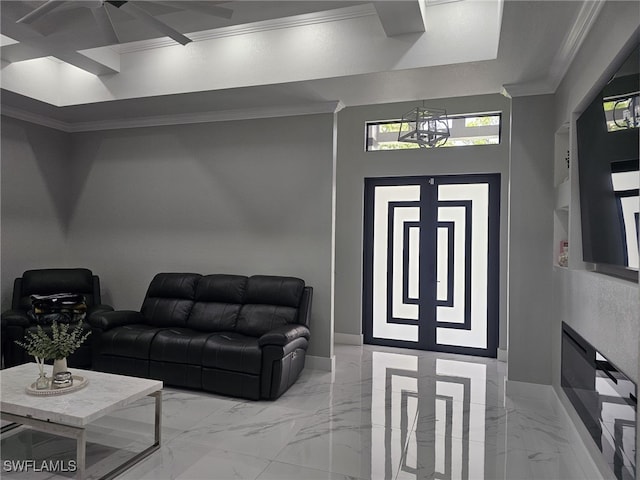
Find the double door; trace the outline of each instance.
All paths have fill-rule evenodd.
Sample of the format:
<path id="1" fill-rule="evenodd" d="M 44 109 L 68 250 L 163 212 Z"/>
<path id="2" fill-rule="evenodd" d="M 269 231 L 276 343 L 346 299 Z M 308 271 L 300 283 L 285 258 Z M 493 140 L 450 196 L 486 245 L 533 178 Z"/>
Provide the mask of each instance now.
<path id="1" fill-rule="evenodd" d="M 365 179 L 363 330 L 365 343 L 495 357 L 497 352 L 498 320 L 500 174 L 482 175 L 377 178 Z"/>

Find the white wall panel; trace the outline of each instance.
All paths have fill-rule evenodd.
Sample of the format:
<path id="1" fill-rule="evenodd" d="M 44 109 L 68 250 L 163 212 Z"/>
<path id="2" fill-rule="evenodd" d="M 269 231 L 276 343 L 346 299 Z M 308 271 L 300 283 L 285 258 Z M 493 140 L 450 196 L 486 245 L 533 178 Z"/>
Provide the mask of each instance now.
<path id="1" fill-rule="evenodd" d="M 394 266 L 402 267 L 403 224 L 404 221 L 415 221 L 419 219 L 419 211 L 418 207 L 402 208 L 396 208 L 395 224 L 389 225 L 390 202 L 408 202 L 420 200 L 420 185 L 401 185 L 397 186 L 379 186 L 375 187 L 373 238 L 373 285 L 372 289 L 373 303 L 373 337 L 412 341 L 418 341 L 418 325 L 409 325 L 386 322 L 389 316 L 396 316 L 400 318 L 418 319 L 418 305 L 400 303 L 402 299 L 403 283 L 402 268 L 395 268 L 392 280 L 392 285 L 388 285 L 388 253 L 392 255 Z M 389 252 L 390 245 L 388 241 L 390 228 L 394 239 L 395 251 Z M 392 303 L 388 305 L 387 291 L 390 287 L 392 291 Z"/>
<path id="2" fill-rule="evenodd" d="M 470 273 L 471 305 L 471 329 L 467 330 L 438 327 L 436 331 L 436 341 L 440 344 L 480 348 L 487 348 L 487 330 L 488 326 L 487 309 L 488 275 L 488 227 L 489 209 L 488 184 L 453 184 L 438 186 L 438 201 L 459 200 L 471 200 L 471 225 L 467 226 L 471 231 L 471 269 Z M 455 263 L 456 272 L 454 294 L 454 306 L 459 307 L 455 302 L 462 303 L 464 312 L 465 274 L 459 274 L 459 264 L 465 264 L 464 243 L 456 240 L 456 256 Z M 444 321 L 440 315 L 445 307 L 437 307 L 437 321 Z M 460 230 L 464 233 L 464 229 L 456 228 L 456 233 Z M 457 321 L 459 313 L 453 317 Z"/>

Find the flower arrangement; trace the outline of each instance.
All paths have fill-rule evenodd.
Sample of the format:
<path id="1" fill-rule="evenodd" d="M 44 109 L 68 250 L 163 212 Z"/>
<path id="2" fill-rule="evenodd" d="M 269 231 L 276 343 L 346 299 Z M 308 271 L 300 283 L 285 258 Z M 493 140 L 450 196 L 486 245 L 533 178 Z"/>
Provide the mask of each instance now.
<path id="1" fill-rule="evenodd" d="M 64 359 L 75 351 L 86 339 L 90 335 L 90 331 L 83 333 L 82 327 L 79 322 L 76 327 L 72 328 L 70 324 L 60 324 L 54 321 L 51 326 L 51 335 L 50 337 L 39 324 L 36 331 L 28 331 L 23 341 L 15 341 L 15 343 L 25 349 L 30 355 L 34 356 L 40 368 L 41 372 L 46 359 Z"/>

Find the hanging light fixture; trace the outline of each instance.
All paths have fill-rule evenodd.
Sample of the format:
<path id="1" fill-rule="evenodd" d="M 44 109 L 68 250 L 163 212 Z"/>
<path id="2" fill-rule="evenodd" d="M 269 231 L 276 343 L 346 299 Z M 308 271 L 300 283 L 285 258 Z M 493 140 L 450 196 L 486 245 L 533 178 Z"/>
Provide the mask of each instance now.
<path id="1" fill-rule="evenodd" d="M 402 142 L 417 143 L 421 148 L 436 147 L 444 145 L 449 137 L 450 133 L 447 118 L 446 109 L 425 108 L 424 106 L 415 108 L 403 115 L 397 141 Z"/>

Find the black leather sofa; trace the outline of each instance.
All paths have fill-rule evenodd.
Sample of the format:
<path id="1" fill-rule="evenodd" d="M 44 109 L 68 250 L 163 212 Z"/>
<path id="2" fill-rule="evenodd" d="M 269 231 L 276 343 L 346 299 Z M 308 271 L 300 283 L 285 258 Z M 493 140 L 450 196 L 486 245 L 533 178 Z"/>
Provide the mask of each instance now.
<path id="1" fill-rule="evenodd" d="M 48 295 L 60 293 L 72 293 L 84 295 L 87 306 L 87 313 L 82 325 L 83 329 L 87 331 L 91 329 L 88 319 L 97 312 L 113 311 L 111 306 L 101 304 L 100 281 L 98 276 L 93 274 L 91 270 L 84 268 L 55 268 L 53 269 L 38 269 L 25 271 L 22 276 L 15 279 L 12 297 L 12 305 L 11 309 L 2 313 L 2 326 L 4 366 L 10 367 L 33 361 L 32 357 L 21 347 L 15 344 L 15 340 L 23 340 L 26 332 L 37 329 L 37 324 L 28 313 L 31 309 L 31 295 Z M 68 359 L 68 366 L 82 368 L 90 368 L 92 360 L 91 343 L 88 339 L 84 344 L 77 349 Z M 44 326 L 45 332 L 51 328 Z"/>
<path id="2" fill-rule="evenodd" d="M 303 368 L 310 335 L 309 326 L 312 291 L 300 278 L 274 276 L 203 275 L 191 273 L 160 273 L 151 281 L 140 311 L 116 311 L 92 316 L 93 366 L 96 370 L 162 380 L 165 384 L 203 390 L 226 395 L 251 399 L 276 399 L 295 382 Z"/>

